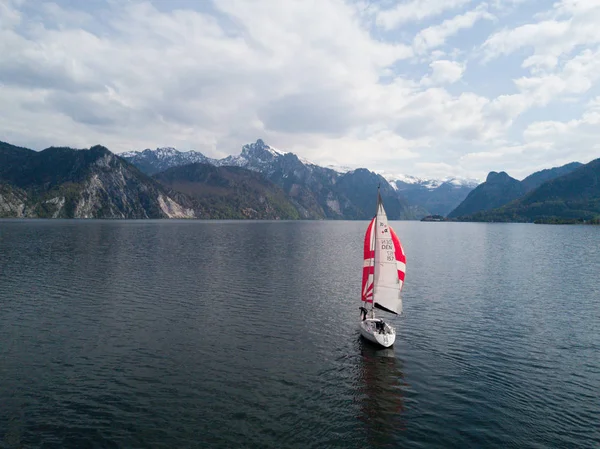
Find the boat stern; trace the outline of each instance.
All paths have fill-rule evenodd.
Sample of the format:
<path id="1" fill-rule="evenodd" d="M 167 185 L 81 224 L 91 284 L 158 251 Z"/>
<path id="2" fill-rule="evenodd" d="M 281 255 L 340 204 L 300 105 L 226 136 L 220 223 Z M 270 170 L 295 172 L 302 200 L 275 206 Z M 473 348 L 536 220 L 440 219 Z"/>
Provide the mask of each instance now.
<path id="1" fill-rule="evenodd" d="M 394 344 L 396 335 L 394 331 L 390 332 L 392 333 L 375 333 L 374 336 L 377 341 L 377 343 L 384 347 L 390 347 Z"/>
<path id="2" fill-rule="evenodd" d="M 378 319 L 367 319 L 360 322 L 360 330 L 363 337 L 372 342 L 387 348 L 394 344 L 396 336 L 395 329 L 388 324 Z M 381 323 L 383 323 L 383 329 L 381 329 Z"/>

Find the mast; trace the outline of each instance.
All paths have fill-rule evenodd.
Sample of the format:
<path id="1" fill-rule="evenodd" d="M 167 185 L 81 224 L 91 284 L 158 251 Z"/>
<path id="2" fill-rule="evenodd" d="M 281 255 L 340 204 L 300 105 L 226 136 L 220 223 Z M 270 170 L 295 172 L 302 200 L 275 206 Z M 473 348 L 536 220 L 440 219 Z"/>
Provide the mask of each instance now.
<path id="1" fill-rule="evenodd" d="M 376 242 L 375 235 L 377 223 L 377 217 L 375 217 L 374 228 L 371 234 L 371 244 L 373 248 L 373 256 L 372 260 L 373 270 L 373 275 L 372 281 L 373 285 L 372 290 L 372 298 L 370 311 L 371 313 L 371 318 L 374 318 L 374 310 L 375 288 L 375 258 Z"/>
<path id="2" fill-rule="evenodd" d="M 371 306 L 371 318 L 375 318 L 374 316 L 375 290 L 375 284 L 376 276 L 375 274 L 376 266 L 375 259 L 376 261 L 375 252 L 377 251 L 377 247 L 376 234 L 378 229 L 377 225 L 378 225 L 377 215 L 378 217 L 379 206 L 381 201 L 380 190 L 380 183 L 378 183 L 377 194 L 377 204 L 375 217 L 374 228 L 372 234 L 373 256 L 372 260 L 373 266 L 373 290 Z"/>

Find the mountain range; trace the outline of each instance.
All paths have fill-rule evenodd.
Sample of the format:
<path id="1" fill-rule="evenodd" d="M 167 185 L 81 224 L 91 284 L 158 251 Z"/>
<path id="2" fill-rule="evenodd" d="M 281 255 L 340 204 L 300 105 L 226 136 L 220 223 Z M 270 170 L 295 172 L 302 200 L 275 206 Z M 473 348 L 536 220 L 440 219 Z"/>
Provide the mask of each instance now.
<path id="1" fill-rule="evenodd" d="M 201 190 L 208 192 L 202 176 L 197 176 L 193 179 L 182 168 L 194 164 L 201 163 L 203 173 L 209 171 L 209 166 L 220 169 L 211 173 L 230 174 L 236 169 L 237 176 L 243 176 L 247 179 L 253 178 L 255 183 L 261 176 L 271 192 L 280 189 L 297 212 L 298 218 L 309 219 L 366 219 L 373 215 L 374 207 L 374 193 L 379 185 L 389 216 L 398 219 L 418 218 L 428 212 L 411 205 L 392 187 L 384 177 L 366 169 L 359 169 L 342 172 L 312 163 L 292 153 L 276 150 L 259 139 L 254 143 L 243 145 L 240 155 L 232 155 L 222 159 L 211 159 L 196 151 L 180 152 L 171 148 L 161 148 L 121 154 L 121 157 L 164 184 L 168 173 L 169 186 L 190 193 L 190 182 L 194 183 L 193 191 L 198 194 Z M 229 202 L 240 202 L 239 193 L 235 194 L 221 190 L 220 195 Z M 209 198 L 203 192 L 204 200 Z"/>
<path id="2" fill-rule="evenodd" d="M 575 162 L 558 167 L 537 172 L 521 181 L 516 180 L 504 172 L 499 173 L 491 172 L 485 182 L 472 191 L 458 207 L 450 213 L 448 217 L 463 221 L 528 222 L 547 223 L 596 222 L 600 216 L 600 158 L 585 164 Z"/>
<path id="3" fill-rule="evenodd" d="M 426 212 L 407 203 L 383 177 L 366 169 L 358 169 L 343 173 L 303 161 L 294 154 L 277 152 L 260 141 L 244 146 L 240 155 L 218 160 L 208 159 L 199 153 L 183 154 L 171 148 L 118 156 L 100 145 L 85 150 L 51 147 L 39 152 L 0 142 L 0 217 L 77 218 L 184 218 L 365 219 L 373 216 L 376 189 L 379 185 L 391 219 L 416 218 Z"/>
<path id="4" fill-rule="evenodd" d="M 235 166 L 261 173 L 264 177 L 283 189 L 298 210 L 302 218 L 352 219 L 367 218 L 372 215 L 372 199 L 363 198 L 364 189 L 375 189 L 377 185 L 381 185 L 382 196 L 391 217 L 398 219 L 418 219 L 430 213 L 446 214 L 460 203 L 479 182 L 478 180 L 457 178 L 437 179 L 422 179 L 406 175 L 378 174 L 363 168 L 359 169 L 320 166 L 292 153 L 277 150 L 259 139 L 254 143 L 243 145 L 240 155 L 231 155 L 221 159 L 210 158 L 197 151 L 181 152 L 172 148 L 159 148 L 155 150 L 131 151 L 120 155 L 146 173 L 152 175 L 170 168 L 198 162 L 220 167 Z"/>
<path id="5" fill-rule="evenodd" d="M 505 172 L 498 173 L 493 171 L 488 174 L 486 181 L 478 186 L 468 194 L 464 201 L 455 209 L 447 215 L 451 218 L 466 216 L 475 213 L 493 209 L 504 205 L 523 196 L 530 191 L 534 190 L 545 182 L 567 174 L 583 165 L 577 162 L 573 162 L 563 166 L 550 169 L 546 169 L 532 174 L 521 181 L 511 177 Z"/>
<path id="6" fill-rule="evenodd" d="M 0 142 L 0 217 L 113 218 L 237 218 L 266 219 L 369 219 L 374 213 L 374 193 L 379 186 L 390 219 L 419 219 L 428 215 L 464 221 L 525 221 L 586 220 L 596 216 L 598 173 L 598 167 L 592 163 L 584 165 L 576 162 L 534 173 L 520 182 L 504 172 L 491 172 L 484 183 L 462 178 L 422 179 L 406 175 L 379 174 L 364 168 L 346 169 L 319 166 L 292 153 L 276 150 L 260 140 L 243 146 L 240 154 L 220 159 L 209 158 L 197 151 L 181 152 L 172 148 L 129 152 L 117 155 L 98 145 L 85 150 L 52 147 L 39 152 Z"/>

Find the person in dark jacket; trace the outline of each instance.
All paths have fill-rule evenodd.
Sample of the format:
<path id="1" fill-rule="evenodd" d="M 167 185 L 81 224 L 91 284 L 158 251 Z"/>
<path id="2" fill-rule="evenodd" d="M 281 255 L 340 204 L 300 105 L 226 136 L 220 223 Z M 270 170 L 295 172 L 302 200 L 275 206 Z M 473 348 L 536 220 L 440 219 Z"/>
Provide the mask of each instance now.
<path id="1" fill-rule="evenodd" d="M 361 306 L 359 309 L 360 309 L 361 313 L 361 317 L 362 321 L 365 321 L 367 316 L 368 311 L 367 310 L 366 308 Z"/>

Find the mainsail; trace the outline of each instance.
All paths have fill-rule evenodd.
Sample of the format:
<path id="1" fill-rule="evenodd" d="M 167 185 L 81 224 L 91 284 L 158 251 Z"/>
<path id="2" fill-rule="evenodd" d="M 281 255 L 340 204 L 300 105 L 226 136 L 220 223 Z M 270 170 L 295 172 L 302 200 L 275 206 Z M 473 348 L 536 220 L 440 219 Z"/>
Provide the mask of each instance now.
<path id="1" fill-rule="evenodd" d="M 405 278 L 406 258 L 399 238 L 388 223 L 387 216 L 380 196 L 378 193 L 377 213 L 376 217 L 372 219 L 366 231 L 364 243 L 364 258 L 361 300 L 365 302 L 373 303 L 375 307 L 397 314 L 402 312 L 402 301 L 400 294 Z"/>

